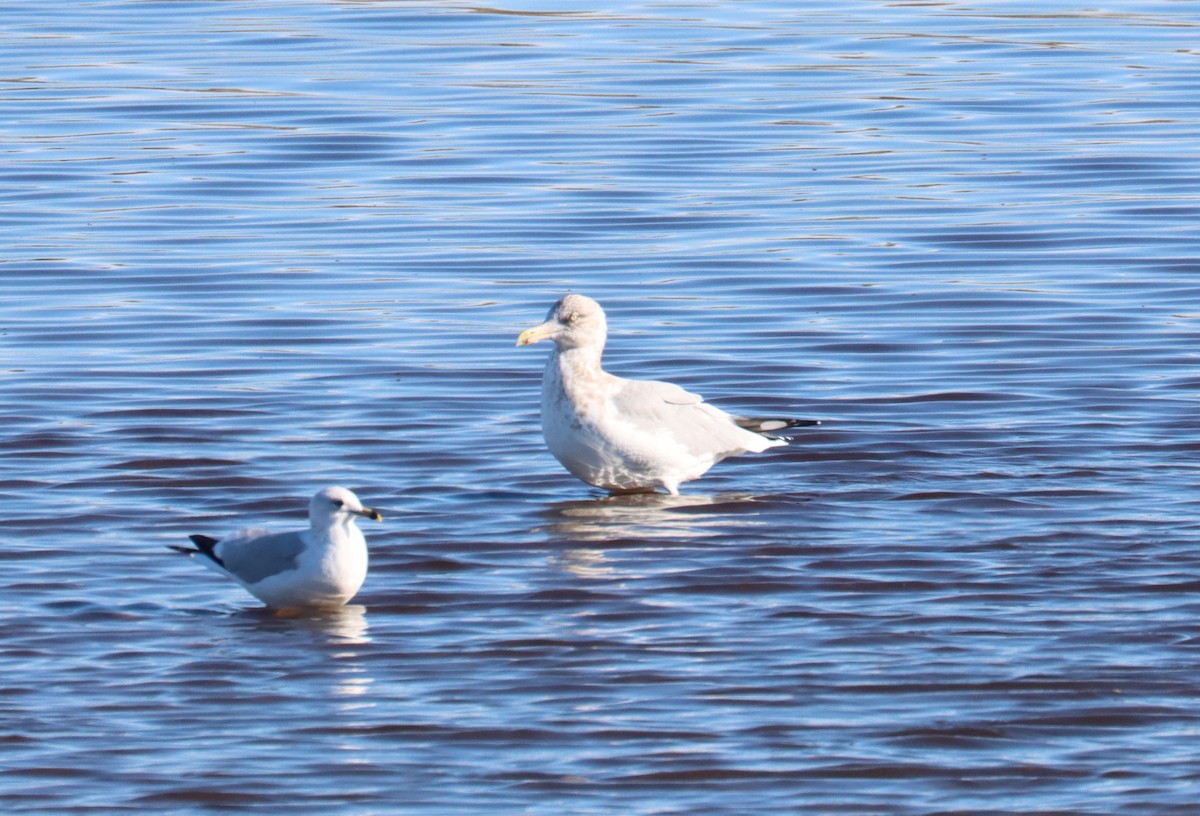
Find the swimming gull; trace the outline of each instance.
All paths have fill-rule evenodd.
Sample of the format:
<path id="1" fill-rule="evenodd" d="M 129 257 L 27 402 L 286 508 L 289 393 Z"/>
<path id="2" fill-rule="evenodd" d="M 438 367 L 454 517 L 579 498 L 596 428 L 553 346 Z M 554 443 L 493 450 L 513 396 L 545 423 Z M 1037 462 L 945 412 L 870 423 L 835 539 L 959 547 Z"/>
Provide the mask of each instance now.
<path id="1" fill-rule="evenodd" d="M 174 550 L 199 558 L 208 567 L 231 578 L 268 606 L 276 609 L 295 608 L 336 608 L 344 605 L 357 593 L 365 578 L 368 560 L 365 538 L 354 522 L 360 517 L 381 521 L 380 513 L 364 505 L 351 490 L 334 486 L 318 491 L 309 502 L 309 530 L 272 534 L 262 529 L 246 528 L 221 541 L 201 534 L 189 536 L 196 547 L 170 546 Z"/>
<path id="2" fill-rule="evenodd" d="M 666 382 L 624 379 L 605 372 L 600 365 L 607 334 L 605 312 L 595 300 L 575 293 L 561 298 L 550 310 L 545 322 L 520 334 L 517 347 L 549 339 L 556 345 L 547 363 L 543 379 L 541 414 L 543 435 L 552 454 L 572 474 L 583 481 L 615 493 L 646 493 L 661 488 L 677 496 L 680 483 L 698 478 L 723 458 L 788 444 L 787 440 L 766 433 L 820 422 L 794 419 L 749 419 L 728 414 L 678 386 Z"/>

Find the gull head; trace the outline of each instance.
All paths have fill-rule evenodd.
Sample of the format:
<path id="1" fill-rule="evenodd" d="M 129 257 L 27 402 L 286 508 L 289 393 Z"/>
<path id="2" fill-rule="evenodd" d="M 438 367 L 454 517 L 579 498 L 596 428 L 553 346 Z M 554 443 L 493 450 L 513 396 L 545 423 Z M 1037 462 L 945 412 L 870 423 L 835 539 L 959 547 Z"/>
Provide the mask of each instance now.
<path id="1" fill-rule="evenodd" d="M 548 339 L 553 341 L 559 350 L 585 346 L 603 347 L 607 333 L 605 313 L 595 300 L 579 294 L 569 294 L 560 299 L 550 310 L 544 323 L 526 330 L 517 338 L 516 346 L 524 346 Z"/>
<path id="2" fill-rule="evenodd" d="M 314 525 L 327 523 L 331 521 L 352 522 L 360 517 L 381 521 L 382 517 L 376 510 L 365 506 L 353 492 L 343 487 L 332 486 L 327 487 L 316 493 L 310 501 L 309 514 L 310 520 Z"/>

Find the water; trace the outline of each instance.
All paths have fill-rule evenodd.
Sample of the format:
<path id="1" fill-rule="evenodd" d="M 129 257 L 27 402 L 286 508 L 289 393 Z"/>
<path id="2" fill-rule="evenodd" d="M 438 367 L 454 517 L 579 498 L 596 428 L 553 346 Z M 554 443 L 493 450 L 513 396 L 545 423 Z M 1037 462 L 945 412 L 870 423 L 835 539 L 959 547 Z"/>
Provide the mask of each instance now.
<path id="1" fill-rule="evenodd" d="M 1200 782 L 1197 410 L 1200 21 L 1190 3 L 1146 2 L 1046 9 L 1044 4 L 706 2 L 481 6 L 419 2 L 100 2 L 8 5 L 0 41 L 1 340 L 0 801 L 6 812 L 571 813 L 1194 814 Z M 825 419 L 789 448 L 721 464 L 679 498 L 605 499 L 561 470 L 542 446 L 536 415 L 544 349 L 511 346 L 568 289 L 592 294 L 610 313 L 609 368 L 624 375 L 675 380 L 727 408 Z M 368 529 L 373 567 L 357 605 L 338 615 L 282 620 L 261 613 L 245 593 L 164 548 L 245 521 L 282 530 L 301 524 L 308 495 L 334 482 L 350 486 L 387 517 Z"/>

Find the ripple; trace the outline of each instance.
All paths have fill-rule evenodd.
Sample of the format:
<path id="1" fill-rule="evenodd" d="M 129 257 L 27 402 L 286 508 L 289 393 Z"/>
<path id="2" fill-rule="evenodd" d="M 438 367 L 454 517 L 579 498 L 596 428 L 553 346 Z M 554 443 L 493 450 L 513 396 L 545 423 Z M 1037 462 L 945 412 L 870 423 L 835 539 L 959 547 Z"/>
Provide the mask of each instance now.
<path id="1" fill-rule="evenodd" d="M 184 813 L 277 806 L 332 812 L 741 812 L 1036 813 L 1189 813 L 1195 808 L 1196 486 L 1194 217 L 1194 25 L 1169 3 L 1095 11 L 914 6 L 626 5 L 603 12 L 357 3 L 170 5 L 157 10 L 106 0 L 57 19 L 14 8 L 1 35 L 11 124 L 4 167 L 3 420 L 0 498 L 6 505 L 0 659 L 6 808 L 27 813 L 152 808 Z M 720 463 L 685 496 L 603 497 L 573 479 L 547 454 L 536 424 L 541 353 L 511 345 L 566 290 L 595 295 L 610 312 L 609 369 L 630 376 L 676 380 L 724 408 L 822 418 L 788 447 Z M 173 559 L 164 546 L 243 514 L 280 529 L 297 523 L 296 499 L 327 483 L 347 483 L 387 512 L 369 532 L 372 567 L 358 605 L 337 614 L 280 618 L 258 608 L 236 586 Z"/>

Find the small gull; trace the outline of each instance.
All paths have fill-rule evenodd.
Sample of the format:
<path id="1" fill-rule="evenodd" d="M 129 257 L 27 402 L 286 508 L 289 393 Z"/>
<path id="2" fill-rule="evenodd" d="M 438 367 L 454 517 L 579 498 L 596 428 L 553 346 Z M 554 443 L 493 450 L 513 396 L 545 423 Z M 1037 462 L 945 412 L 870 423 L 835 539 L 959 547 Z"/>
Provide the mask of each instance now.
<path id="1" fill-rule="evenodd" d="M 171 549 L 199 558 L 206 566 L 233 579 L 269 607 L 277 609 L 304 608 L 335 608 L 343 606 L 357 593 L 366 576 L 368 556 L 365 538 L 354 522 L 360 517 L 381 521 L 380 513 L 363 505 L 355 494 L 346 488 L 326 487 L 314 495 L 309 504 L 309 529 L 275 534 L 256 528 L 244 529 L 221 541 L 201 534 L 189 536 L 196 548 L 171 545 Z"/>
<path id="2" fill-rule="evenodd" d="M 595 300 L 573 293 L 559 300 L 551 309 L 544 323 L 520 333 L 517 347 L 549 339 L 556 345 L 546 365 L 543 381 L 541 413 L 543 436 L 552 454 L 572 474 L 583 481 L 614 493 L 646 493 L 662 488 L 677 496 L 680 483 L 698 478 L 723 458 L 788 444 L 786 439 L 765 435 L 769 432 L 820 422 L 794 419 L 751 419 L 734 416 L 704 402 L 702 398 L 671 383 L 620 378 L 602 370 L 601 359 L 607 334 L 605 313 Z"/>

